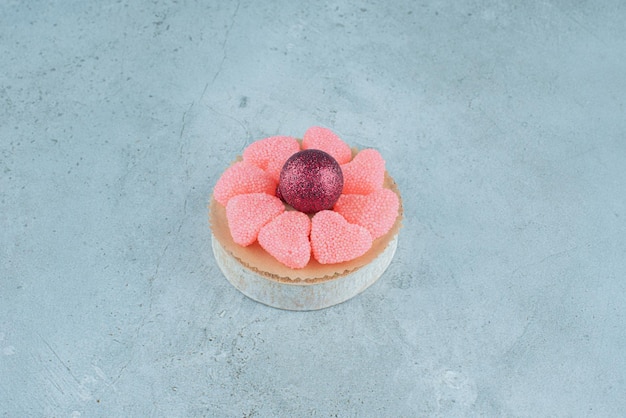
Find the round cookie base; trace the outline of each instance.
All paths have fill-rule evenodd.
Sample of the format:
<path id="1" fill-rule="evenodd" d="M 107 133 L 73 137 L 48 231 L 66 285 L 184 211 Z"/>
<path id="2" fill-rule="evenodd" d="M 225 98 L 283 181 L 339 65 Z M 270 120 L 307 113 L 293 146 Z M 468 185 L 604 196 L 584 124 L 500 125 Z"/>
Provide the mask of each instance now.
<path id="1" fill-rule="evenodd" d="M 270 279 L 255 272 L 243 265 L 223 248 L 219 241 L 212 234 L 212 241 L 213 253 L 222 272 L 231 284 L 249 298 L 269 306 L 285 310 L 302 311 L 317 310 L 329 307 L 343 302 L 361 293 L 379 279 L 392 261 L 397 247 L 398 236 L 396 235 L 386 247 L 374 260 L 353 272 L 330 280 L 318 282 L 298 282 L 290 283 Z"/>

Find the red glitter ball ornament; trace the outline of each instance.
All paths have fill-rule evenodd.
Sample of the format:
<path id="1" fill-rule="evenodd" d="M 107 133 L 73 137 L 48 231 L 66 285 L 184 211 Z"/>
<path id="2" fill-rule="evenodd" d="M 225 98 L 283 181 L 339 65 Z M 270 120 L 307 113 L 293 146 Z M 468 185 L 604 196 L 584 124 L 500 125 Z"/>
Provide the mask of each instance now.
<path id="1" fill-rule="evenodd" d="M 283 200 L 297 210 L 306 213 L 313 213 L 324 210 L 332 209 L 341 194 L 343 187 L 343 174 L 340 166 L 334 158 L 325 152 L 315 149 L 308 149 L 292 155 L 286 162 L 281 171 L 277 194 Z"/>

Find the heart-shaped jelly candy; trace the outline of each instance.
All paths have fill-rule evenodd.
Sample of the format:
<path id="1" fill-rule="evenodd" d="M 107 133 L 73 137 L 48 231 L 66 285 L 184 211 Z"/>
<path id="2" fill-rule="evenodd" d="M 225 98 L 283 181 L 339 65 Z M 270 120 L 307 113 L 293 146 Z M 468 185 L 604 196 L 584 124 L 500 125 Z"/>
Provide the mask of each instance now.
<path id="1" fill-rule="evenodd" d="M 398 215 L 399 205 L 399 198 L 392 190 L 386 189 L 381 189 L 368 195 L 350 194 L 341 195 L 334 207 L 335 211 L 343 216 L 348 222 L 360 225 L 368 229 L 374 239 L 378 238 L 388 232 L 395 222 Z"/>
<path id="2" fill-rule="evenodd" d="M 302 149 L 317 149 L 325 152 L 331 155 L 340 165 L 349 162 L 352 157 L 352 153 L 350 147 L 333 132 L 330 129 L 316 126 L 308 129 L 303 136 Z"/>
<path id="3" fill-rule="evenodd" d="M 284 212 L 284 205 L 281 200 L 274 196 L 263 193 L 253 193 L 234 196 L 228 202 L 226 206 L 226 214 L 230 232 L 234 242 L 242 246 L 247 246 L 255 242 L 261 228 L 274 218 Z"/>
<path id="4" fill-rule="evenodd" d="M 357 154 L 352 161 L 341 166 L 344 179 L 344 183 L 343 194 L 368 194 L 380 189 L 383 187 L 385 171 L 385 162 L 379 151 L 372 149 L 364 149 Z"/>
<path id="5" fill-rule="evenodd" d="M 295 138 L 288 136 L 274 136 L 253 142 L 245 149 L 242 156 L 244 161 L 254 165 L 264 170 L 277 182 L 278 182 L 282 167 L 289 157 L 300 150 L 300 146 Z"/>
<path id="6" fill-rule="evenodd" d="M 311 222 L 308 216 L 302 212 L 294 211 L 286 211 L 262 227 L 258 235 L 258 242 L 269 254 L 288 267 L 296 269 L 305 267 L 309 263 L 311 252 L 311 246 L 309 240 L 309 236 L 311 228 Z"/>
<path id="7" fill-rule="evenodd" d="M 367 229 L 359 225 L 349 223 L 343 216 L 338 213 L 333 211 L 326 210 L 318 212 L 312 219 L 311 240 L 312 253 L 316 260 L 322 264 L 327 264 L 338 263 L 354 259 L 362 255 L 370 249 L 372 244 L 372 239 L 371 235 Z"/>
<path id="8" fill-rule="evenodd" d="M 224 206 L 226 206 L 230 198 L 237 195 L 255 193 L 264 193 L 274 195 L 277 187 L 277 182 L 270 177 L 264 170 L 254 165 L 241 161 L 234 164 L 227 169 L 218 180 L 214 189 L 214 196 L 215 200 Z"/>

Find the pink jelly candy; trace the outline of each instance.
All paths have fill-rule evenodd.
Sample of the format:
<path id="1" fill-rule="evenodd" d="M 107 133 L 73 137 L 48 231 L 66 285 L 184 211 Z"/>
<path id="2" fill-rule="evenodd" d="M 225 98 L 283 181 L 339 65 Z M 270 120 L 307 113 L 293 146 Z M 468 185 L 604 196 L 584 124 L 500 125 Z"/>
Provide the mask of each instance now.
<path id="1" fill-rule="evenodd" d="M 215 200 L 224 206 L 226 206 L 230 198 L 237 195 L 253 193 L 264 193 L 274 195 L 277 187 L 277 182 L 270 177 L 267 173 L 257 166 L 242 161 L 234 164 L 227 169 L 222 175 L 217 182 L 214 191 L 214 196 Z"/>
<path id="2" fill-rule="evenodd" d="M 311 222 L 308 216 L 302 212 L 294 211 L 286 211 L 261 228 L 258 237 L 259 244 L 271 255 L 279 261 L 288 267 L 296 269 L 305 267 L 309 263 L 311 252 L 311 246 L 309 240 L 309 236 L 311 228 Z"/>
<path id="3" fill-rule="evenodd" d="M 364 149 L 357 154 L 352 161 L 341 166 L 344 179 L 344 183 L 343 194 L 368 194 L 383 187 L 385 172 L 385 161 L 379 152 L 373 149 Z"/>
<path id="4" fill-rule="evenodd" d="M 235 196 L 228 200 L 226 207 L 226 214 L 230 232 L 234 242 L 242 246 L 247 246 L 255 242 L 262 227 L 277 216 L 284 212 L 284 204 L 277 197 L 263 193 L 252 193 L 250 194 L 243 194 Z"/>
<path id="5" fill-rule="evenodd" d="M 348 222 L 365 227 L 370 232 L 371 236 L 375 239 L 383 235 L 389 231 L 395 222 L 398 215 L 399 207 L 399 198 L 392 190 L 386 189 L 380 189 L 368 195 L 348 194 L 341 195 L 334 207 L 334 210 L 345 218 Z"/>
<path id="6" fill-rule="evenodd" d="M 354 259 L 362 255 L 370 249 L 373 241 L 371 235 L 367 229 L 359 225 L 349 223 L 343 216 L 338 213 L 333 211 L 326 210 L 318 212 L 312 219 L 311 240 L 312 253 L 316 260 L 322 264 L 327 264 L 338 263 Z"/>
<path id="7" fill-rule="evenodd" d="M 304 149 L 319 149 L 331 155 L 340 165 L 349 162 L 351 159 L 352 155 L 350 147 L 333 132 L 329 129 L 315 126 L 308 129 L 303 136 L 302 147 Z"/>
<path id="8" fill-rule="evenodd" d="M 288 136 L 274 136 L 253 142 L 245 149 L 242 156 L 244 161 L 248 163 L 253 164 L 264 170 L 277 182 L 278 182 L 282 167 L 289 157 L 300 150 L 300 146 L 298 142 L 295 138 Z"/>

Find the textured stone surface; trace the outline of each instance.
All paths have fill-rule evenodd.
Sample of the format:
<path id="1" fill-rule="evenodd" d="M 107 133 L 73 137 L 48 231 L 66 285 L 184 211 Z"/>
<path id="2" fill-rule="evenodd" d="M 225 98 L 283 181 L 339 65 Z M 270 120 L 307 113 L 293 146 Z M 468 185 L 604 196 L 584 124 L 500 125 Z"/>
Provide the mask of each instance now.
<path id="1" fill-rule="evenodd" d="M 626 9 L 623 2 L 567 2 L 556 0 L 519 4 L 496 1 L 426 2 L 242 2 L 83 2 L 3 1 L 0 9 L 0 416 L 39 416 L 622 416 L 626 415 L 626 304 L 626 197 L 626 123 L 624 103 L 626 88 Z M 386 274 L 363 294 L 333 308 L 312 312 L 284 312 L 252 301 L 234 289 L 220 273 L 211 252 L 206 206 L 213 186 L 224 169 L 251 141 L 273 135 L 299 135 L 312 125 L 329 126 L 351 145 L 378 148 L 403 193 L 406 218 L 396 255 Z"/>

